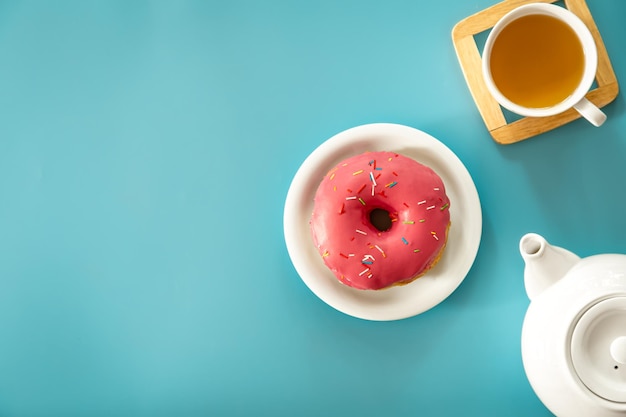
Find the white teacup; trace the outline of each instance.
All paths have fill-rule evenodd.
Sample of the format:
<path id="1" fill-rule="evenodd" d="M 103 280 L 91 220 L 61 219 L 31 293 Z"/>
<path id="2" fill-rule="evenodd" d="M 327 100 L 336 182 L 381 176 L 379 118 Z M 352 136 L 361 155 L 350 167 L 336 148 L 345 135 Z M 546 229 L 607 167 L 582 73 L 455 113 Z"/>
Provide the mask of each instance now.
<path id="1" fill-rule="evenodd" d="M 521 6 L 504 15 L 495 25 L 488 36 L 483 52 L 482 61 L 482 72 L 489 91 L 500 105 L 509 110 L 520 115 L 534 117 L 552 116 L 573 108 L 595 126 L 600 126 L 606 119 L 606 115 L 596 106 L 584 97 L 593 84 L 597 67 L 597 48 L 592 34 L 583 22 L 574 14 L 563 7 L 546 3 L 534 3 Z M 494 77 L 495 71 L 491 62 L 504 62 L 502 56 L 498 57 L 493 53 L 495 44 L 500 41 L 500 51 L 507 39 L 517 39 L 511 45 L 521 45 L 514 55 L 508 55 L 512 61 L 519 60 L 518 65 L 512 64 L 510 69 L 512 74 L 520 68 L 525 67 L 527 62 L 534 63 L 529 70 L 508 78 L 521 81 L 518 86 L 512 86 L 525 94 L 542 94 L 550 88 L 540 87 L 541 83 L 533 84 L 534 80 L 528 74 L 534 73 L 535 68 L 540 68 L 543 61 L 561 62 L 554 60 L 552 54 L 544 55 L 548 59 L 540 60 L 533 55 L 546 48 L 557 36 L 542 39 L 541 43 L 529 47 L 531 38 L 537 36 L 538 30 L 546 30 L 546 26 L 540 28 L 528 25 L 519 31 L 526 36 L 514 38 L 511 34 L 514 30 L 513 21 L 518 28 L 523 28 L 522 22 L 529 22 L 531 16 L 541 15 L 555 18 L 564 23 L 573 31 L 575 37 L 570 35 L 572 40 L 578 38 L 580 45 L 575 47 L 570 42 L 572 54 L 578 55 L 582 46 L 582 55 L 579 59 L 581 63 L 576 76 L 568 73 L 575 65 L 570 65 L 559 68 L 564 77 L 555 79 L 554 84 L 542 79 L 546 86 L 559 85 L 567 76 L 572 79 L 571 89 L 566 89 L 564 98 L 548 105 L 535 105 L 519 104 L 524 100 L 507 97 L 501 90 L 506 89 L 501 77 Z M 543 78 L 543 74 L 556 73 L 554 64 L 548 71 L 536 71 Z M 555 44 L 552 48 L 556 51 L 568 50 Z M 579 72 L 582 72 L 579 83 L 575 84 Z M 517 20 L 523 17 L 527 18 L 522 21 Z M 533 88 L 521 88 L 529 85 Z M 504 35 L 503 30 L 508 28 Z"/>

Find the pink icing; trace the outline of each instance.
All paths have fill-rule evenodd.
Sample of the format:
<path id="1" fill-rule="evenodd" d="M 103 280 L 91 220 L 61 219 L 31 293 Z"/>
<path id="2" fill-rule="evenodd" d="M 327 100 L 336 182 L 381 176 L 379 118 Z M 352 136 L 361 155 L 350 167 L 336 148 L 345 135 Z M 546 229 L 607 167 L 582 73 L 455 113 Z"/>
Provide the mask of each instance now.
<path id="1" fill-rule="evenodd" d="M 410 158 L 391 152 L 369 152 L 343 160 L 323 178 L 314 198 L 314 208 L 310 224 L 314 242 L 326 265 L 343 284 L 360 289 L 382 289 L 396 284 L 408 282 L 426 272 L 437 260 L 446 243 L 447 230 L 450 223 L 449 208 L 450 203 L 442 180 L 432 169 Z M 375 210 L 389 214 L 382 217 L 391 222 L 383 226 L 369 216 Z"/>

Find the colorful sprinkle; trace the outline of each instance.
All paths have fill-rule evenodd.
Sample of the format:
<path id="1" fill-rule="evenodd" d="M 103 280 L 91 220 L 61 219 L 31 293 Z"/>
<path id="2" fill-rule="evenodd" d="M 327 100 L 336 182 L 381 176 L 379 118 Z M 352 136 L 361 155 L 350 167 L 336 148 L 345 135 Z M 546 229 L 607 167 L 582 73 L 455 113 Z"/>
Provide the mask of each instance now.
<path id="1" fill-rule="evenodd" d="M 359 276 L 361 276 L 370 271 L 370 268 L 367 268 L 360 273 L 359 272 Z"/>
<path id="2" fill-rule="evenodd" d="M 363 263 L 367 262 L 374 263 L 372 262 L 376 260 L 375 259 L 372 255 L 368 254 L 367 254 L 363 257 L 362 261 Z"/>
<path id="3" fill-rule="evenodd" d="M 353 176 L 358 175 L 364 172 L 364 170 L 360 170 L 353 172 L 352 176 L 353 174 Z"/>
<path id="4" fill-rule="evenodd" d="M 363 235 L 367 235 L 367 233 L 361 230 L 357 229 L 356 228 L 356 232 Z"/>
<path id="5" fill-rule="evenodd" d="M 436 234 L 437 233 L 433 231 L 432 233 L 431 231 L 431 233 L 434 239 L 435 238 L 437 240 L 439 240 Z"/>
<path id="6" fill-rule="evenodd" d="M 448 203 L 447 203 L 443 205 L 440 210 L 443 211 L 450 206 L 449 205 Z"/>
<path id="7" fill-rule="evenodd" d="M 395 186 L 396 184 L 397 186 L 397 182 L 393 181 L 394 182 L 389 183 L 384 187 L 389 188 L 391 188 Z"/>
<path id="8" fill-rule="evenodd" d="M 415 224 L 415 222 L 413 221 L 403 221 L 403 224 Z"/>
<path id="9" fill-rule="evenodd" d="M 439 191 L 441 189 L 437 187 L 436 187 L 432 189 L 435 191 Z"/>
<path id="10" fill-rule="evenodd" d="M 405 238 L 406 237 L 402 237 L 402 242 L 406 245 L 410 244 L 409 243 Z"/>
<path id="11" fill-rule="evenodd" d="M 358 198 L 355 196 L 350 196 L 345 198 L 347 199 L 345 200 L 355 200 Z"/>
<path id="12" fill-rule="evenodd" d="M 322 257 L 328 257 L 330 255 L 327 249 L 322 255 Z"/>
<path id="13" fill-rule="evenodd" d="M 370 178 L 374 186 L 377 185 L 377 184 L 374 177 L 373 172 L 370 172 Z"/>
<path id="14" fill-rule="evenodd" d="M 420 252 L 420 249 L 414 249 L 413 252 L 416 253 Z"/>
<path id="15" fill-rule="evenodd" d="M 434 209 L 436 207 L 433 205 L 426 208 L 428 210 Z"/>
<path id="16" fill-rule="evenodd" d="M 363 184 L 359 189 L 357 192 L 357 194 L 359 194 L 365 189 L 366 185 L 367 184 Z"/>
<path id="17" fill-rule="evenodd" d="M 335 176 L 335 173 L 333 172 L 330 177 L 330 180 L 333 180 Z"/>
<path id="18" fill-rule="evenodd" d="M 419 202 L 416 204 L 421 205 L 426 203 L 426 200 L 423 200 Z"/>
<path id="19" fill-rule="evenodd" d="M 359 197 L 358 200 L 359 200 L 361 204 L 365 206 L 366 204 L 364 200 L 363 199 Z"/>
<path id="20" fill-rule="evenodd" d="M 348 255 L 346 255 L 342 253 L 340 253 L 340 256 L 345 257 L 343 258 L 349 259 Z"/>
<path id="21" fill-rule="evenodd" d="M 424 223 L 425 221 L 425 219 L 420 219 L 419 221 L 420 223 Z"/>

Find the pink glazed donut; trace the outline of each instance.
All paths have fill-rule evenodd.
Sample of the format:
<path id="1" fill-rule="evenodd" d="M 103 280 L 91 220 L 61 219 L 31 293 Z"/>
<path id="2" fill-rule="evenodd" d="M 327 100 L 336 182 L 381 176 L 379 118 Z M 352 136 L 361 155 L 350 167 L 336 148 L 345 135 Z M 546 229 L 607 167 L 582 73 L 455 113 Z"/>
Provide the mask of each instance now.
<path id="1" fill-rule="evenodd" d="M 412 159 L 393 152 L 368 152 L 344 160 L 328 172 L 317 189 L 314 199 L 314 208 L 310 223 L 313 240 L 324 262 L 341 283 L 357 289 L 379 290 L 396 285 L 408 284 L 424 274 L 438 262 L 445 248 L 450 221 L 449 207 L 450 203 L 441 178 L 430 168 Z"/>

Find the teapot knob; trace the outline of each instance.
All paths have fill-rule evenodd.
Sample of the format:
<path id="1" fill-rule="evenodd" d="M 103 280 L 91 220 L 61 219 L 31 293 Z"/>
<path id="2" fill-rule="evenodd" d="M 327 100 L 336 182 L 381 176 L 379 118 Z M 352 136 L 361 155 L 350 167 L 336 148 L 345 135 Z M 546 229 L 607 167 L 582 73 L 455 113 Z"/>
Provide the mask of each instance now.
<path id="1" fill-rule="evenodd" d="M 613 341 L 610 346 L 610 352 L 613 359 L 617 362 L 621 364 L 626 364 L 626 336 L 620 336 Z"/>

